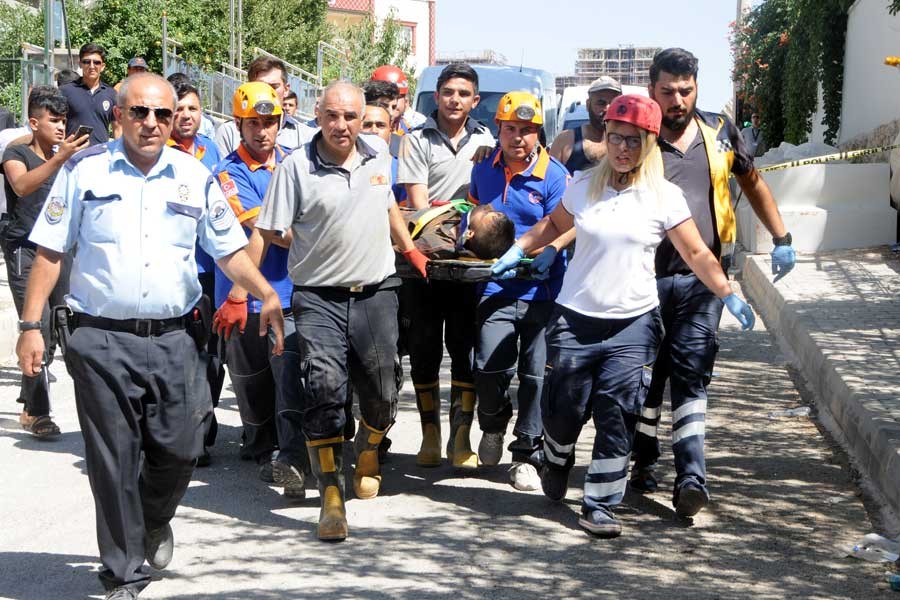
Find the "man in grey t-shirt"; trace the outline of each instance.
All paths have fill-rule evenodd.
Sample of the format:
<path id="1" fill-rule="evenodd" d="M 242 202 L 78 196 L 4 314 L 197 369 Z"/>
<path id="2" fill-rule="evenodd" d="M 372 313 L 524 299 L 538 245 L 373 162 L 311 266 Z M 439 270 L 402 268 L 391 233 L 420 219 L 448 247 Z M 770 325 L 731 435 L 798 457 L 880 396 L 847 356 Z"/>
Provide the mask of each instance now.
<path id="1" fill-rule="evenodd" d="M 391 157 L 384 142 L 374 136 L 359 137 L 365 103 L 361 89 L 340 81 L 326 87 L 316 112 L 321 131 L 285 159 L 269 185 L 256 225 L 267 242 L 290 232 L 292 241 L 287 265 L 295 287 L 292 302 L 301 359 L 301 382 L 305 408 L 303 422 L 312 469 L 317 479 L 321 502 L 318 537 L 323 540 L 343 540 L 348 534 L 344 498 L 342 447 L 346 405 L 351 381 L 359 393 L 361 421 L 354 443 L 358 454 L 353 486 L 357 499 L 375 498 L 381 481 L 377 448 L 396 416 L 395 358 L 398 331 L 396 290 L 400 282 L 395 275 L 392 237 L 407 259 L 424 276 L 427 259 L 414 246 L 391 191 Z"/>

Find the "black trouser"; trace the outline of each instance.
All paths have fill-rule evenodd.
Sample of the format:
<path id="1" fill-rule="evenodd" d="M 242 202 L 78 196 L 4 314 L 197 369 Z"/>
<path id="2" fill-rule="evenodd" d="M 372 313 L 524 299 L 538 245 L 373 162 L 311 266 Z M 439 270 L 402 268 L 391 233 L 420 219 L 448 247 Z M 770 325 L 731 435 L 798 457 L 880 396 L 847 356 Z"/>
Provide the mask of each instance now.
<path id="1" fill-rule="evenodd" d="M 473 354 L 477 333 L 476 316 L 478 300 L 475 284 L 451 282 L 440 280 L 429 281 L 406 279 L 400 292 L 404 295 L 404 305 L 409 321 L 407 340 L 410 363 L 410 372 L 414 385 L 424 385 L 433 384 L 439 381 L 440 366 L 443 358 L 442 338 L 451 359 L 451 380 L 473 385 Z"/>
<path id="2" fill-rule="evenodd" d="M 206 356 L 207 382 L 209 386 L 213 409 L 218 406 L 225 375 L 225 367 L 218 353 L 219 339 L 210 319 L 210 327 L 208 341 L 206 348 Z M 215 299 L 215 283 L 214 272 L 199 273 L 198 277 L 204 295 L 211 299 Z M 213 412 L 204 436 L 204 446 L 208 447 L 213 445 L 216 439 L 218 427 L 214 411 Z"/>
<path id="3" fill-rule="evenodd" d="M 144 531 L 161 527 L 171 520 L 190 480 L 195 460 L 202 450 L 204 428 L 212 409 L 206 379 L 206 367 L 194 341 L 183 329 L 151 337 L 88 327 L 78 327 L 71 336 L 65 358 L 73 379 L 78 417 L 85 444 L 86 467 L 95 503 L 97 538 L 103 569 L 99 576 L 107 587 L 125 585 L 138 589 L 149 583 L 149 574 L 144 568 Z"/>
<path id="4" fill-rule="evenodd" d="M 23 311 L 27 281 L 37 250 L 31 247 L 17 246 L 4 241 L 2 248 L 7 271 L 9 285 L 18 315 L 20 319 Z M 48 365 L 52 362 L 58 336 L 51 326 L 51 308 L 65 304 L 64 298 L 68 291 L 71 257 L 67 254 L 62 258 L 59 278 L 49 297 L 48 302 L 43 308 L 41 317 L 42 327 L 41 331 L 45 346 L 44 364 Z M 21 390 L 19 401 L 23 403 L 26 413 L 31 416 L 44 416 L 50 414 L 49 385 L 46 365 L 36 377 L 22 376 Z"/>

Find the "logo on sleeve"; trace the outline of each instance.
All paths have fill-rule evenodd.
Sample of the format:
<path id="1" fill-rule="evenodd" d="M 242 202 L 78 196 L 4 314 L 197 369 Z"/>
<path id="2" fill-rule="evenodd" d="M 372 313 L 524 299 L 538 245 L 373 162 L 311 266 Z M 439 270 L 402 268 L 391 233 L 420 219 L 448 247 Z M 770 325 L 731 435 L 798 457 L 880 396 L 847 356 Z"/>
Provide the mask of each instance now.
<path id="1" fill-rule="evenodd" d="M 537 205 L 543 203 L 544 197 L 539 192 L 535 191 L 530 191 L 528 198 L 530 203 Z"/>
<path id="2" fill-rule="evenodd" d="M 383 174 L 377 174 L 370 177 L 370 185 L 388 185 L 388 178 Z"/>
<path id="3" fill-rule="evenodd" d="M 214 203 L 210 209 L 209 216 L 210 222 L 213 228 L 217 231 L 223 231 L 230 228 L 234 219 L 234 213 L 225 201 L 219 200 Z"/>
<path id="4" fill-rule="evenodd" d="M 57 196 L 50 198 L 45 209 L 45 217 L 49 224 L 54 225 L 60 222 L 65 212 L 66 206 L 66 202 L 64 198 L 60 196 Z"/>
<path id="5" fill-rule="evenodd" d="M 108 100 L 103 100 L 102 105 L 103 111 L 108 111 L 111 105 L 110 101 Z"/>
<path id="6" fill-rule="evenodd" d="M 228 180 L 222 182 L 220 186 L 222 191 L 226 198 L 237 196 L 237 187 L 233 180 Z"/>

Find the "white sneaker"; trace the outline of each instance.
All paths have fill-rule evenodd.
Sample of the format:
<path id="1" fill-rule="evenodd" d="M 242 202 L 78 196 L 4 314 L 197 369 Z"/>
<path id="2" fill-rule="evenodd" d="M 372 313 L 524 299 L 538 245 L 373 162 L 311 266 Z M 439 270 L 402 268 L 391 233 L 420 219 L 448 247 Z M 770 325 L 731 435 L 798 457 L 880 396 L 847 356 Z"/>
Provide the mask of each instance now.
<path id="1" fill-rule="evenodd" d="M 529 463 L 515 462 L 509 470 L 510 482 L 515 489 L 522 491 L 535 491 L 541 489 L 541 480 L 536 468 Z"/>
<path id="2" fill-rule="evenodd" d="M 482 464 L 490 466 L 499 464 L 503 451 L 503 442 L 504 434 L 500 432 L 498 433 L 484 433 L 480 441 L 478 449 L 478 454 Z"/>

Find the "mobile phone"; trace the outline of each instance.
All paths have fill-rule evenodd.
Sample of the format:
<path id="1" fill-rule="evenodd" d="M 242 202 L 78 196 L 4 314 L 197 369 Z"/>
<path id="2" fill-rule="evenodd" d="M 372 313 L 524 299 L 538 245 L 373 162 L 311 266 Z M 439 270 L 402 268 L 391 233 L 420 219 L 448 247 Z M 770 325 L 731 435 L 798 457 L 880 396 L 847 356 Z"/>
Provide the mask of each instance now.
<path id="1" fill-rule="evenodd" d="M 74 135 L 74 139 L 80 139 L 82 136 L 91 134 L 93 130 L 93 127 L 84 125 L 80 125 L 77 129 Z"/>

